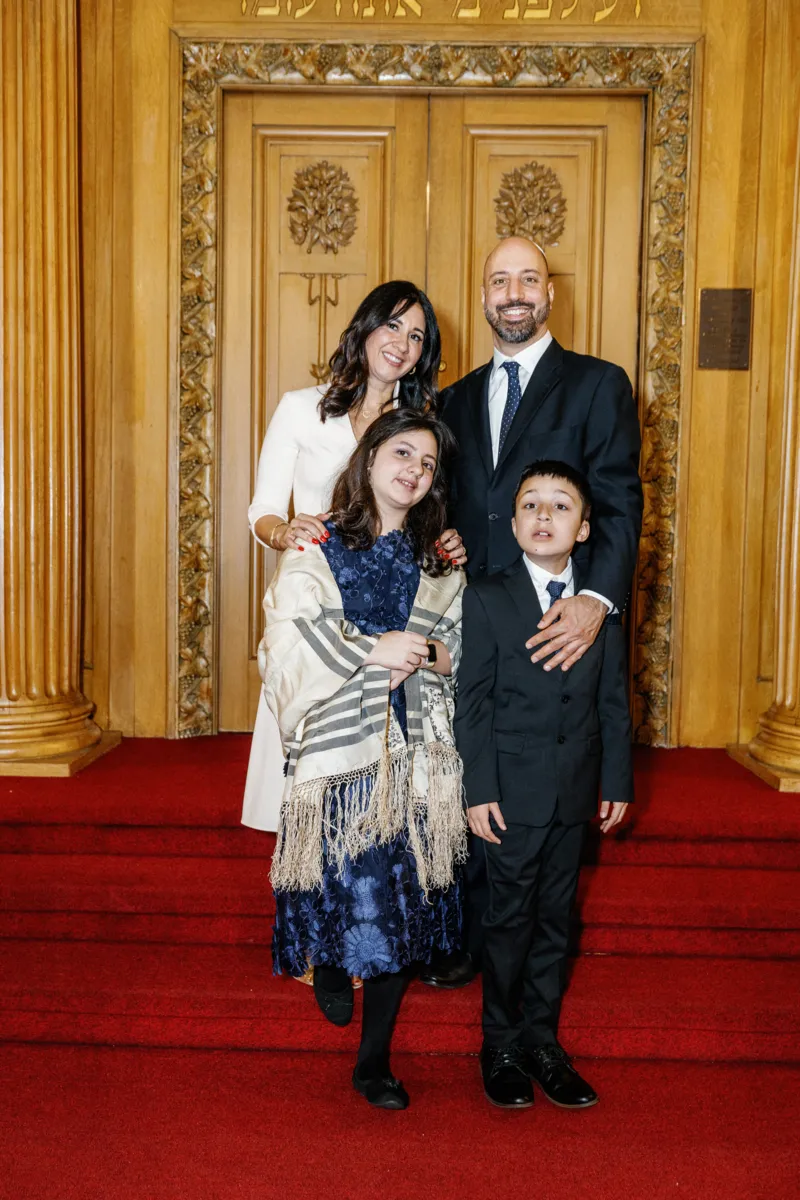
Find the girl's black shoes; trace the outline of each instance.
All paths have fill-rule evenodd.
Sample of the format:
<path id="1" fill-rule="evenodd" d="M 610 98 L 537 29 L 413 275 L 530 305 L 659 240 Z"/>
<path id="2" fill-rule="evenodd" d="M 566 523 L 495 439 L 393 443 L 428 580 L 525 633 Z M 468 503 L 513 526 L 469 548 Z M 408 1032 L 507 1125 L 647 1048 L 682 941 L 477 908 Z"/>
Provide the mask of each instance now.
<path id="1" fill-rule="evenodd" d="M 361 1078 L 357 1066 L 352 1075 L 353 1086 L 372 1106 L 392 1110 L 401 1110 L 407 1108 L 409 1104 L 409 1097 L 401 1082 L 388 1073 L 385 1077 L 378 1076 Z"/>

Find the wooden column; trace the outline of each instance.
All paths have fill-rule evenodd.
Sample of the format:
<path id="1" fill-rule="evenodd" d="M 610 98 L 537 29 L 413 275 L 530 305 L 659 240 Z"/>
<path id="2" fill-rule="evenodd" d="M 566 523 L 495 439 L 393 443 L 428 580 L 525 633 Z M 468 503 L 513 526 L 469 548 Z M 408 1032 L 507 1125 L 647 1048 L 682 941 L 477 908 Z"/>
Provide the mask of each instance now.
<path id="1" fill-rule="evenodd" d="M 798 137 L 798 155 L 795 175 L 792 265 L 783 419 L 778 557 L 776 596 L 774 697 L 770 708 L 759 717 L 759 731 L 748 746 L 730 747 L 730 754 L 773 786 L 783 791 L 800 792 L 800 141 Z"/>
<path id="2" fill-rule="evenodd" d="M 2 479 L 0 503 L 0 774 L 69 774 L 106 748 L 92 717 L 93 706 L 80 690 L 81 531 L 81 451 L 79 223 L 78 197 L 77 0 L 2 0 L 0 7 L 0 54 L 1 58 L 0 131 L 0 354 L 2 358 Z"/>

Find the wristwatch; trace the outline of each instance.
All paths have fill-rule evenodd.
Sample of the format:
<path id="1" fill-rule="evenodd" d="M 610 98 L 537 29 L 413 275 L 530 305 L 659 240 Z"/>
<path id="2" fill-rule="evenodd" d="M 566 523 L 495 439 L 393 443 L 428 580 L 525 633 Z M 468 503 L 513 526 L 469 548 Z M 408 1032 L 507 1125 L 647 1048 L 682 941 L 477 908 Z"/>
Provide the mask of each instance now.
<path id="1" fill-rule="evenodd" d="M 434 642 L 429 641 L 427 644 L 427 661 L 428 665 L 432 665 L 436 663 L 437 659 L 437 648 Z"/>

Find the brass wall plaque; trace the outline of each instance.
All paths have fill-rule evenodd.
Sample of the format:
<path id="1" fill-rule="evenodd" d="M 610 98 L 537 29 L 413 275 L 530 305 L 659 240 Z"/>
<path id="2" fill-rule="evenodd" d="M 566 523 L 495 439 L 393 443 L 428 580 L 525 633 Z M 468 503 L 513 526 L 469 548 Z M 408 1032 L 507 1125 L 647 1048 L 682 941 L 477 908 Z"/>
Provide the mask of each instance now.
<path id="1" fill-rule="evenodd" d="M 700 311 L 698 357 L 698 368 L 718 370 L 750 370 L 750 358 L 752 314 L 752 289 L 735 288 L 731 289 L 702 289 L 700 296 Z"/>

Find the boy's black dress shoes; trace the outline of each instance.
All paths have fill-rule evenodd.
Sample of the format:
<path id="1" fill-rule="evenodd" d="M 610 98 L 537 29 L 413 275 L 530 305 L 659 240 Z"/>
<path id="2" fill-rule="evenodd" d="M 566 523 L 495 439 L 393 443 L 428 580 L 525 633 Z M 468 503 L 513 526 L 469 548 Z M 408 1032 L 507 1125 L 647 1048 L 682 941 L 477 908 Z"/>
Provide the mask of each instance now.
<path id="1" fill-rule="evenodd" d="M 352 1080 L 355 1090 L 361 1094 L 372 1106 L 392 1110 L 401 1110 L 407 1108 L 409 1104 L 409 1097 L 401 1082 L 389 1073 L 384 1077 L 368 1077 L 363 1079 L 359 1076 L 358 1067 L 353 1072 Z"/>
<path id="2" fill-rule="evenodd" d="M 547 1099 L 557 1106 L 564 1108 L 577 1109 L 591 1107 L 598 1102 L 597 1094 L 572 1066 L 570 1058 L 566 1051 L 557 1043 L 529 1049 L 525 1052 L 526 1063 L 529 1074 L 540 1087 Z"/>
<path id="3" fill-rule="evenodd" d="M 476 968 L 469 953 L 459 951 L 445 955 L 435 955 L 429 965 L 423 967 L 420 976 L 421 982 L 433 987 L 444 989 L 454 989 L 466 986 L 474 980 L 476 973 Z"/>
<path id="4" fill-rule="evenodd" d="M 481 1051 L 480 1059 L 485 1095 L 493 1105 L 504 1108 L 521 1109 L 531 1107 L 535 1101 L 524 1054 L 520 1047 L 513 1046 L 500 1048 L 484 1047 Z"/>
<path id="5" fill-rule="evenodd" d="M 354 993 L 351 979 L 346 978 L 345 986 L 340 990 L 332 990 L 329 982 L 331 978 L 339 982 L 335 973 L 323 968 L 315 968 L 314 972 L 313 985 L 314 994 L 318 1005 L 325 1017 L 332 1023 L 338 1026 L 346 1026 L 351 1021 L 354 1007 Z"/>

